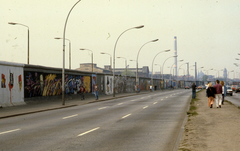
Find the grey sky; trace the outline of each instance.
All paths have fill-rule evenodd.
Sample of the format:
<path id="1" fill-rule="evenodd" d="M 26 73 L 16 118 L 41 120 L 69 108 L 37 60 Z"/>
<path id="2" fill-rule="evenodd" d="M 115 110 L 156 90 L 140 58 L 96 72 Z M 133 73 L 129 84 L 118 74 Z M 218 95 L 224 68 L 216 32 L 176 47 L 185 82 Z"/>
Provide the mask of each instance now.
<path id="1" fill-rule="evenodd" d="M 114 45 L 119 35 L 125 30 L 129 28 L 141 25 L 145 26 L 144 28 L 131 30 L 122 35 L 117 45 L 116 52 L 116 56 L 124 57 L 128 59 L 129 67 L 136 67 L 135 62 L 129 62 L 130 58 L 136 60 L 138 50 L 145 43 L 151 40 L 159 38 L 158 42 L 146 44 L 141 51 L 139 57 L 139 67 L 146 66 L 152 67 L 152 60 L 157 53 L 166 49 L 172 49 L 167 53 L 163 53 L 157 56 L 154 63 L 162 64 L 166 58 L 174 55 L 174 36 L 177 36 L 178 42 L 178 60 L 184 59 L 183 63 L 189 62 L 191 67 L 196 61 L 199 68 L 204 65 L 204 69 L 212 69 L 220 70 L 226 67 L 228 71 L 235 70 L 235 75 L 240 73 L 239 69 L 232 63 L 240 63 L 234 58 L 240 58 L 238 55 L 240 46 L 240 0 L 223 0 L 219 1 L 213 0 L 146 0 L 82 0 L 73 10 L 68 21 L 66 33 L 66 38 L 71 39 L 72 49 L 72 68 L 78 68 L 80 63 L 87 63 L 91 61 L 90 53 L 86 51 L 80 51 L 79 48 L 85 48 L 93 50 L 94 54 L 94 61 L 100 68 L 110 63 L 109 56 L 99 54 L 102 52 L 113 54 Z M 15 22 L 27 25 L 30 29 L 30 64 L 58 67 L 62 67 L 62 40 L 55 40 L 54 37 L 63 37 L 63 29 L 66 17 L 70 9 L 78 0 L 0 0 L 0 41 L 1 45 L 0 60 L 23 63 L 27 63 L 27 28 L 15 25 L 16 26 L 9 25 L 8 22 Z M 173 65 L 174 59 L 169 59 L 164 66 L 164 73 L 170 72 L 167 67 Z M 125 63 L 124 59 L 116 59 L 116 67 L 124 67 Z M 68 67 L 68 42 L 66 42 L 66 67 Z M 154 66 L 154 72 L 159 70 L 159 66 Z M 209 71 L 209 74 L 216 75 L 216 71 Z M 179 74 L 183 75 L 182 69 Z M 231 72 L 230 77 L 234 77 Z M 189 73 L 193 74 L 192 69 Z"/>

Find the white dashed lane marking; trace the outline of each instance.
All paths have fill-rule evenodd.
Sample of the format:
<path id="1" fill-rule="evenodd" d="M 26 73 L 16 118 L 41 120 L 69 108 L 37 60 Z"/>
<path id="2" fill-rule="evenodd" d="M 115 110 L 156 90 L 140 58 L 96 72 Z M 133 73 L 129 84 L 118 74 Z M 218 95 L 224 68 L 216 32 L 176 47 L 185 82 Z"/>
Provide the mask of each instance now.
<path id="1" fill-rule="evenodd" d="M 77 114 L 69 116 L 66 117 L 61 118 L 63 119 L 66 119 L 71 118 L 79 115 Z"/>
<path id="2" fill-rule="evenodd" d="M 96 127 L 98 128 L 95 128 L 86 132 L 80 134 L 77 136 L 82 136 L 89 133 L 94 131 L 100 128 L 101 127 Z"/>
<path id="3" fill-rule="evenodd" d="M 131 115 L 132 114 L 128 114 L 122 117 L 123 119 Z"/>
<path id="4" fill-rule="evenodd" d="M 19 129 L 15 129 L 13 130 L 6 131 L 4 132 L 0 132 L 0 135 L 13 132 L 21 130 Z"/>

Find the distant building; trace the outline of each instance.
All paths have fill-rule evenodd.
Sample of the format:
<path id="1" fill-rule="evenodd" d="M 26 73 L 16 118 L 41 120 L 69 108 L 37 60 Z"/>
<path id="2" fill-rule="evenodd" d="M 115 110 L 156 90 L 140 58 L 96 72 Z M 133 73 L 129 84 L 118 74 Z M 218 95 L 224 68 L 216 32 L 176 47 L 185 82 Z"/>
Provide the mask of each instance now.
<path id="1" fill-rule="evenodd" d="M 97 67 L 97 64 L 93 64 L 93 73 L 100 73 L 111 74 L 111 66 L 109 65 L 105 65 L 104 68 Z M 142 68 L 138 68 L 138 77 L 145 77 L 149 78 L 150 77 L 149 72 L 149 67 L 147 66 L 143 66 Z M 82 63 L 84 64 L 80 64 L 80 67 L 76 69 L 76 70 L 88 72 L 92 72 L 92 64 L 90 63 Z M 125 75 L 126 69 L 126 68 L 115 68 L 115 75 Z M 135 76 L 136 74 L 136 70 L 137 72 L 136 68 L 127 68 L 128 73 L 127 75 L 129 75 L 129 73 L 131 73 L 130 75 Z M 112 71 L 113 73 L 113 68 Z"/>
<path id="2" fill-rule="evenodd" d="M 76 70 L 88 72 L 92 72 L 92 63 L 82 63 L 84 64 L 80 64 L 80 67 L 76 69 Z M 110 70 L 107 70 L 103 68 L 97 67 L 97 64 L 93 64 L 93 73 L 103 73 L 110 74 Z"/>

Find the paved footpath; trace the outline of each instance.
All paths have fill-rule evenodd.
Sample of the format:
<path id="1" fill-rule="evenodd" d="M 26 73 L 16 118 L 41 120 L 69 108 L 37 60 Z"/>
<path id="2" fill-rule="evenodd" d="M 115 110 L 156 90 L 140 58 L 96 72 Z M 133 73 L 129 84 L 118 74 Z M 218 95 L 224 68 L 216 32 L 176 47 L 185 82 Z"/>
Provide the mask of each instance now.
<path id="1" fill-rule="evenodd" d="M 71 95 L 74 96 L 72 99 L 67 99 L 66 97 L 65 104 L 66 105 L 62 105 L 62 101 L 61 97 L 58 97 L 58 99 L 53 100 L 49 98 L 49 100 L 41 101 L 35 101 L 38 103 L 27 103 L 26 105 L 22 105 L 10 107 L 6 107 L 0 108 L 0 119 L 5 118 L 11 117 L 28 114 L 46 111 L 50 110 L 54 110 L 64 108 L 70 107 L 83 105 L 85 104 L 92 103 L 100 101 L 104 101 L 113 99 L 125 97 L 134 95 L 138 95 L 150 93 L 159 92 L 159 91 L 150 92 L 148 91 L 142 91 L 144 92 L 136 93 L 126 93 L 116 94 L 114 98 L 113 95 L 101 95 L 99 96 L 99 100 L 95 100 L 95 99 L 94 95 L 85 95 L 85 100 L 81 100 L 80 97 L 80 95 Z"/>
<path id="2" fill-rule="evenodd" d="M 213 108 L 208 108 L 208 102 L 205 91 L 200 91 L 202 92 L 197 93 L 197 97 L 199 100 L 195 102 L 195 106 L 197 106 L 197 111 L 198 115 L 188 117 L 188 119 L 185 125 L 184 130 L 179 148 L 179 151 L 240 151 L 240 109 L 231 103 L 225 102 L 222 108 L 217 108 L 214 100 L 214 104 Z"/>

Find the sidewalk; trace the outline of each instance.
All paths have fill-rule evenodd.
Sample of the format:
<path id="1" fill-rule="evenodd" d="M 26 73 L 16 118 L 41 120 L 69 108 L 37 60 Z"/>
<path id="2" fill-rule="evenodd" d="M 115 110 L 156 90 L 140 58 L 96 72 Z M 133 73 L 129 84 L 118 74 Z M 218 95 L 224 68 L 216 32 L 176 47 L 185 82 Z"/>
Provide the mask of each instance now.
<path id="1" fill-rule="evenodd" d="M 80 95 L 73 95 L 75 96 L 71 98 L 73 99 L 65 99 L 65 105 L 62 105 L 62 101 L 61 97 L 58 97 L 58 99 L 54 99 L 54 100 L 49 99 L 49 101 L 37 101 L 37 103 L 28 103 L 25 105 L 24 105 L 9 107 L 0 108 L 0 119 L 5 118 L 17 116 L 34 113 L 46 111 L 59 109 L 66 108 L 70 107 L 83 105 L 85 104 L 92 103 L 109 100 L 114 99 L 131 96 L 134 95 L 138 95 L 150 93 L 149 91 L 142 91 L 144 92 L 136 93 L 127 93 L 115 94 L 115 97 L 112 96 L 114 95 L 101 95 L 99 96 L 99 100 L 95 100 L 95 96 L 93 95 L 87 95 L 85 96 L 85 100 L 81 100 L 81 99 Z M 153 91 L 155 92 L 151 92 L 151 93 L 158 92 L 160 91 Z"/>
<path id="2" fill-rule="evenodd" d="M 210 151 L 236 151 L 240 150 L 240 127 L 239 129 L 240 124 L 240 120 L 239 116 L 240 114 L 240 110 L 234 105 L 228 102 L 224 102 L 224 105 L 222 105 L 222 108 L 216 108 L 215 101 L 212 109 L 208 107 L 208 102 L 205 91 L 200 91 L 202 92 L 197 93 L 197 97 L 198 101 L 193 104 L 197 107 L 196 111 L 199 115 L 189 116 L 184 128 L 184 130 L 181 141 L 179 145 L 179 151 L 201 151 L 205 150 Z"/>

